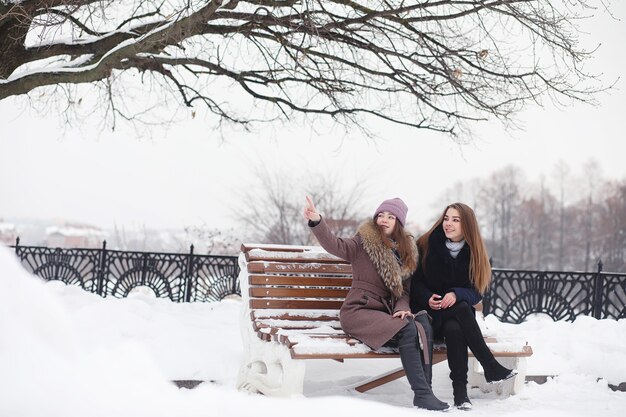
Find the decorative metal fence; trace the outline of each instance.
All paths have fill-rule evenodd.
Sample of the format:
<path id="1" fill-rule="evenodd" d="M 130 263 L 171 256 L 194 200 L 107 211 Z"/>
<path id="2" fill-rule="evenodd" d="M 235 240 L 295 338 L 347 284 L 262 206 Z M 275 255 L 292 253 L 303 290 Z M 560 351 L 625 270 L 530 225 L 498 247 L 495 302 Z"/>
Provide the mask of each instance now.
<path id="1" fill-rule="evenodd" d="M 626 274 L 618 273 L 602 272 L 602 264 L 600 261 L 597 272 L 567 272 L 494 269 L 492 283 L 483 301 L 483 314 L 493 314 L 503 322 L 520 323 L 531 314 L 542 313 L 548 315 L 554 320 L 562 320 L 573 321 L 578 315 L 587 315 L 599 319 L 609 318 L 618 319 L 626 318 Z"/>
<path id="2" fill-rule="evenodd" d="M 18 240 L 15 250 L 23 265 L 35 274 L 47 280 L 59 280 L 69 284 L 78 285 L 88 291 L 104 296 L 125 297 L 136 287 L 145 286 L 151 288 L 158 297 L 166 297 L 175 302 L 218 301 L 229 295 L 240 294 L 238 261 L 236 256 L 195 255 L 192 245 L 189 254 L 137 252 L 107 250 L 105 241 L 101 249 L 67 249 L 20 246 Z M 598 263 L 598 272 L 566 272 L 493 269 L 493 278 L 491 286 L 483 300 L 483 314 L 493 314 L 503 322 L 520 323 L 531 314 L 543 313 L 555 320 L 573 320 L 579 315 L 588 315 L 599 319 L 608 318 L 619 319 L 626 318 L 626 274 L 602 272 L 602 264 Z"/>
<path id="3" fill-rule="evenodd" d="M 46 280 L 58 280 L 68 284 L 77 285 L 86 290 L 102 296 L 126 297 L 133 289 L 141 286 L 150 288 L 157 297 L 166 297 L 175 302 L 218 301 L 231 294 L 241 294 L 238 279 L 239 270 L 237 256 L 198 255 L 193 253 L 193 244 L 188 254 L 140 252 L 108 250 L 104 241 L 102 249 L 66 249 L 42 247 L 19 246 L 19 239 L 14 249 L 26 269 Z"/>

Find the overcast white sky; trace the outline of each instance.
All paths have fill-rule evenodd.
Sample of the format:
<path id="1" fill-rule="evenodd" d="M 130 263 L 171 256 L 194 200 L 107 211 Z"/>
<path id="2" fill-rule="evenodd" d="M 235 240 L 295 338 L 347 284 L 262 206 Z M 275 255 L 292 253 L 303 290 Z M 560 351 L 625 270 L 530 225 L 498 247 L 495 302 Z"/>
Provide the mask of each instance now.
<path id="1" fill-rule="evenodd" d="M 233 206 L 253 203 L 240 200 L 243 189 L 251 183 L 255 165 L 264 165 L 271 169 L 283 165 L 287 171 L 317 173 L 333 170 L 347 187 L 366 176 L 371 186 L 363 203 L 365 211 L 373 210 L 381 199 L 399 196 L 409 204 L 409 221 L 426 224 L 442 207 L 432 207 L 443 190 L 460 180 L 486 175 L 509 164 L 521 166 L 531 182 L 544 174 L 549 182 L 556 161 L 563 160 L 571 166 L 573 176 L 581 174 L 580 166 L 592 158 L 600 163 L 604 178 L 624 178 L 626 174 L 623 120 L 626 114 L 626 1 L 613 3 L 614 21 L 602 12 L 589 26 L 591 42 L 602 43 L 590 70 L 603 73 L 607 82 L 623 77 L 610 95 L 601 95 L 599 108 L 579 104 L 560 111 L 549 104 L 544 108 L 529 108 L 518 117 L 526 130 L 509 133 L 496 124 L 477 125 L 475 129 L 476 143 L 460 148 L 445 136 L 427 132 L 387 129 L 376 143 L 336 129 L 323 131 L 321 136 L 311 134 L 297 125 L 276 126 L 251 133 L 229 133 L 224 141 L 212 133 L 205 123 L 197 119 L 178 126 L 164 137 L 160 134 L 151 139 L 137 139 L 131 131 L 99 132 L 96 121 L 89 120 L 79 129 L 63 129 L 58 117 L 20 110 L 21 99 L 10 98 L 0 102 L 0 219 L 25 218 L 67 219 L 109 228 L 115 223 L 129 227 L 143 225 L 149 228 L 180 227 L 205 223 L 212 228 L 234 225 Z"/>

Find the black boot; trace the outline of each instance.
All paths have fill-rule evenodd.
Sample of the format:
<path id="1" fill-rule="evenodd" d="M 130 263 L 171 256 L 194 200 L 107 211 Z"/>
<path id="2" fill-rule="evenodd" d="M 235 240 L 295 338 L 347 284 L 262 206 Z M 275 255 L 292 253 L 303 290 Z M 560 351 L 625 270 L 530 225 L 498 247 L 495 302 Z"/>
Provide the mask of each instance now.
<path id="1" fill-rule="evenodd" d="M 462 410 L 470 410 L 472 406 L 467 394 L 468 354 L 468 346 L 459 322 L 455 318 L 451 318 L 443 322 L 442 331 L 447 347 L 448 364 L 450 369 L 450 378 L 452 381 L 455 407 Z"/>
<path id="2" fill-rule="evenodd" d="M 487 369 L 483 364 L 484 375 L 487 383 L 493 384 L 505 381 L 514 377 L 518 374 L 516 370 L 511 370 L 503 366 L 498 362 L 494 358 L 494 362 L 490 364 Z"/>
<path id="3" fill-rule="evenodd" d="M 472 352 L 483 368 L 486 381 L 489 383 L 496 383 L 514 377 L 516 372 L 502 366 L 494 357 L 485 342 L 481 331 L 475 318 L 475 313 L 468 304 L 464 302 L 460 302 L 455 305 L 455 316 L 459 323 L 469 347 Z"/>
<path id="4" fill-rule="evenodd" d="M 414 393 L 414 398 L 413 403 L 415 407 L 431 410 L 444 411 L 450 408 L 448 404 L 437 399 L 434 395 L 425 377 L 419 347 L 416 327 L 412 317 L 409 317 L 409 323 L 399 331 L 397 335 L 398 345 L 401 361 L 411 388 Z"/>
<path id="5" fill-rule="evenodd" d="M 467 393 L 467 389 L 466 385 L 453 385 L 454 406 L 461 410 L 468 411 L 472 409 L 472 404 L 469 399 Z"/>

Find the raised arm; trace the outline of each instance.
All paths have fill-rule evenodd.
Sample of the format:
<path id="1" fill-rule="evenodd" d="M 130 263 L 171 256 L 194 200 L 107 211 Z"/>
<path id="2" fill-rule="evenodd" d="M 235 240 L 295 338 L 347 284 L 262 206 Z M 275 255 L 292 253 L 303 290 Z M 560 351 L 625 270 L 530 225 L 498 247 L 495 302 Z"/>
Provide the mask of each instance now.
<path id="1" fill-rule="evenodd" d="M 314 204 L 308 195 L 307 197 L 306 195 L 306 202 L 303 213 L 305 218 L 311 222 L 315 223 L 319 223 L 320 219 L 321 221 L 321 216 L 317 211 Z"/>
<path id="2" fill-rule="evenodd" d="M 360 248 L 360 244 L 357 238 L 340 238 L 335 236 L 319 213 L 317 211 L 311 199 L 307 195 L 304 210 L 304 216 L 309 222 L 309 226 L 321 245 L 326 251 L 351 263 L 355 258 Z"/>

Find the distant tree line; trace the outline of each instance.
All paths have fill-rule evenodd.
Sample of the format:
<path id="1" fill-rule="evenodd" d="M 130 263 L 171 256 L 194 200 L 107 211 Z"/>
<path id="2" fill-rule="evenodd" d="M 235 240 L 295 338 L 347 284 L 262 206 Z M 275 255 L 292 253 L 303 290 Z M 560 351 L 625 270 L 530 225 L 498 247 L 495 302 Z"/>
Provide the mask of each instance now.
<path id="1" fill-rule="evenodd" d="M 571 175 L 569 166 L 562 162 L 557 164 L 549 177 L 542 177 L 537 183 L 527 182 L 520 167 L 509 166 L 493 173 L 487 177 L 456 184 L 442 195 L 441 202 L 463 201 L 471 205 L 475 210 L 494 265 L 498 268 L 596 271 L 598 260 L 602 261 L 604 271 L 626 272 L 625 254 L 626 246 L 626 178 L 619 180 L 606 180 L 601 177 L 600 168 L 596 162 L 590 161 L 582 167 L 582 175 L 578 178 Z"/>
<path id="2" fill-rule="evenodd" d="M 563 162 L 558 163 L 550 173 L 533 182 L 527 180 L 521 167 L 507 166 L 483 178 L 475 178 L 455 184 L 441 194 L 434 205 L 433 220 L 441 214 L 439 210 L 452 202 L 461 201 L 474 208 L 494 266 L 498 268 L 574 271 L 595 271 L 601 259 L 604 271 L 626 272 L 626 178 L 619 180 L 603 180 L 598 162 L 590 161 L 582 167 L 582 175 L 573 175 L 569 166 Z M 303 195 L 308 193 L 324 210 L 324 216 L 336 233 L 342 236 L 352 236 L 366 215 L 361 204 L 367 182 L 363 180 L 341 186 L 336 172 L 325 176 L 287 173 L 270 174 L 267 170 L 259 170 L 256 175 L 257 183 L 242 200 L 246 204 L 233 209 L 245 230 L 246 240 L 266 243 L 308 245 L 316 243 L 301 215 Z M 426 224 L 411 232 L 417 237 L 430 225 Z"/>

